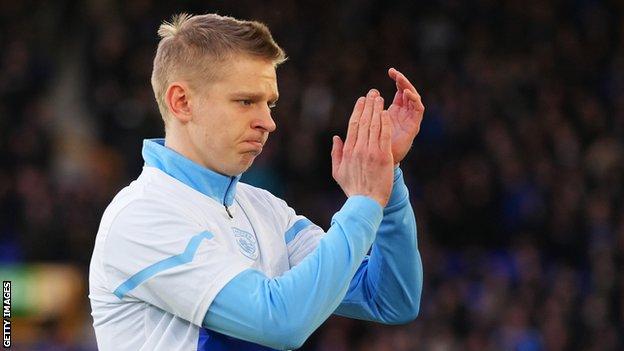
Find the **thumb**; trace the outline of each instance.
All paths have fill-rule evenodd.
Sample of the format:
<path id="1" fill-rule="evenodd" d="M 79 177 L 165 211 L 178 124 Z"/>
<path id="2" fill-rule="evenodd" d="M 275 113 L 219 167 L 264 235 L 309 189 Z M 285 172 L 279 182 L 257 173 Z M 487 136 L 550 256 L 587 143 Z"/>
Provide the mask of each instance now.
<path id="1" fill-rule="evenodd" d="M 333 136 L 332 140 L 333 144 L 331 153 L 332 163 L 332 174 L 335 176 L 342 160 L 343 148 L 343 143 L 339 136 Z"/>

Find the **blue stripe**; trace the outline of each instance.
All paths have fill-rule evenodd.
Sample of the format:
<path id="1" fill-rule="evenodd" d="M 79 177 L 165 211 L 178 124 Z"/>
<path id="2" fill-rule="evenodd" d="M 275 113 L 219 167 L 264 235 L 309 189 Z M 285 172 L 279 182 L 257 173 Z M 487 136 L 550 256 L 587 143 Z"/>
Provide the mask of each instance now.
<path id="1" fill-rule="evenodd" d="M 188 263 L 192 261 L 201 241 L 204 239 L 212 239 L 214 235 L 207 231 L 204 231 L 192 237 L 186 247 L 183 253 L 168 258 L 155 263 L 135 274 L 119 286 L 113 293 L 120 299 L 125 295 L 148 279 L 161 272 L 174 267 Z"/>
<path id="2" fill-rule="evenodd" d="M 229 351 L 233 350 L 240 351 L 274 351 L 274 349 L 238 339 L 221 334 L 204 328 L 200 328 L 198 339 L 198 344 L 197 351 Z"/>
<path id="3" fill-rule="evenodd" d="M 285 234 L 285 238 L 286 244 L 287 244 L 292 241 L 299 232 L 309 226 L 314 225 L 311 221 L 306 218 L 301 218 L 303 219 L 298 220 L 291 228 L 287 230 Z"/>

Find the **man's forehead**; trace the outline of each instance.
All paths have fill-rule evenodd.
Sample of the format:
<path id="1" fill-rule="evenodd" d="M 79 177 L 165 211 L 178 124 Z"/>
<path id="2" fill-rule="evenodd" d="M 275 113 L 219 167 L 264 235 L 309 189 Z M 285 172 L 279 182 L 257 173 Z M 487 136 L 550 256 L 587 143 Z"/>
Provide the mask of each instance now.
<path id="1" fill-rule="evenodd" d="M 250 77 L 272 80 L 276 80 L 276 71 L 275 66 L 272 61 L 268 60 L 255 58 L 244 55 L 234 55 L 224 63 L 220 69 L 221 73 L 224 78 L 236 78 L 243 79 L 246 77 Z"/>
<path id="2" fill-rule="evenodd" d="M 262 89 L 277 90 L 277 79 L 275 67 L 273 65 L 270 61 L 258 60 L 251 60 L 247 59 L 236 62 L 232 62 L 222 68 L 222 77 L 221 81 L 226 84 L 230 83 L 236 86 L 237 89 L 246 90 L 255 90 Z"/>
<path id="3" fill-rule="evenodd" d="M 242 97 L 242 95 L 265 98 L 274 101 L 278 99 L 277 79 L 275 66 L 271 60 L 260 59 L 241 54 L 232 56 L 224 62 L 217 63 L 213 62 L 215 75 L 202 86 L 208 91 L 224 93 L 230 95 L 237 95 Z"/>

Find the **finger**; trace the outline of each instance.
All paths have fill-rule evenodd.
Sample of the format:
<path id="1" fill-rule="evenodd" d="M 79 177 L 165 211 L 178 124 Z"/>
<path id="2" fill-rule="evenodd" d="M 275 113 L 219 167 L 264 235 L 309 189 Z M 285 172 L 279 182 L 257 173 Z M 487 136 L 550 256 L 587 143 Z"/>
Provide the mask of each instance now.
<path id="1" fill-rule="evenodd" d="M 390 118 L 389 112 L 385 110 L 381 112 L 381 128 L 379 144 L 380 149 L 384 152 L 391 152 L 392 124 Z"/>
<path id="2" fill-rule="evenodd" d="M 410 90 L 405 90 L 404 93 L 407 97 L 409 101 L 413 102 L 414 104 L 415 109 L 420 110 L 424 109 L 424 105 L 422 104 L 421 97 L 418 93 L 415 93 Z"/>
<path id="3" fill-rule="evenodd" d="M 353 149 L 357 139 L 360 118 L 364 107 L 365 97 L 361 97 L 357 100 L 350 118 L 349 121 L 346 139 L 344 144 L 346 148 Z"/>
<path id="4" fill-rule="evenodd" d="M 400 88 L 396 78 L 396 76 L 398 72 L 395 68 L 389 68 L 388 71 L 388 76 L 395 81 L 396 86 L 397 90 L 394 96 L 394 98 L 392 104 L 402 105 L 402 89 Z"/>
<path id="5" fill-rule="evenodd" d="M 335 177 L 342 161 L 343 145 L 343 143 L 339 136 L 333 136 L 332 141 L 333 142 L 331 154 L 332 162 L 332 175 Z"/>
<path id="6" fill-rule="evenodd" d="M 395 68 L 391 68 L 388 70 L 388 74 L 391 79 L 394 80 L 398 91 L 402 91 L 404 89 L 400 87 L 399 82 L 400 77 L 401 73 L 397 70 Z"/>
<path id="7" fill-rule="evenodd" d="M 397 89 L 397 91 L 394 96 L 394 98 L 392 104 L 394 104 L 402 106 L 403 96 L 403 92 L 399 89 Z"/>
<path id="8" fill-rule="evenodd" d="M 398 71 L 396 71 L 395 77 L 395 81 L 400 89 L 400 90 L 404 90 L 407 89 L 415 93 L 417 93 L 417 92 L 415 88 L 411 82 L 409 81 L 405 75 Z"/>
<path id="9" fill-rule="evenodd" d="M 360 120 L 358 132 L 358 137 L 355 145 L 356 149 L 358 146 L 364 148 L 368 148 L 368 143 L 369 131 L 372 115 L 374 104 L 375 97 L 379 94 L 375 89 L 371 89 L 367 95 L 363 111 Z"/>
<path id="10" fill-rule="evenodd" d="M 408 102 L 409 102 L 407 94 L 405 93 L 409 91 L 410 90 L 404 89 L 402 95 L 402 99 L 401 106 L 405 107 L 409 107 Z"/>
<path id="11" fill-rule="evenodd" d="M 396 74 L 399 72 L 394 68 L 393 67 L 388 69 L 388 74 L 391 79 L 396 80 Z"/>
<path id="12" fill-rule="evenodd" d="M 371 121 L 371 125 L 369 131 L 369 147 L 375 148 L 379 148 L 379 141 L 381 129 L 381 113 L 383 109 L 383 98 L 379 96 L 375 98 L 372 116 Z"/>

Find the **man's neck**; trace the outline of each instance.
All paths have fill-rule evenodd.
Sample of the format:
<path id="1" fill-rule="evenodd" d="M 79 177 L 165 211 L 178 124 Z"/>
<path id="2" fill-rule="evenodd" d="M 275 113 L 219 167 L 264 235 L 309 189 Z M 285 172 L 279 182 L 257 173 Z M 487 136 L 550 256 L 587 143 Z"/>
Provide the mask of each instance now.
<path id="1" fill-rule="evenodd" d="M 213 166 L 201 157 L 199 151 L 195 145 L 191 142 L 192 138 L 183 130 L 179 130 L 175 131 L 171 130 L 166 130 L 165 134 L 165 146 L 173 150 L 194 162 L 212 171 L 227 176 L 231 176 L 218 168 Z"/>
<path id="2" fill-rule="evenodd" d="M 177 128 L 168 128 L 165 132 L 165 146 L 173 150 L 196 163 L 211 170 L 216 171 L 216 170 L 206 164 L 199 155 L 196 149 L 191 142 L 191 138 L 185 130 Z"/>

